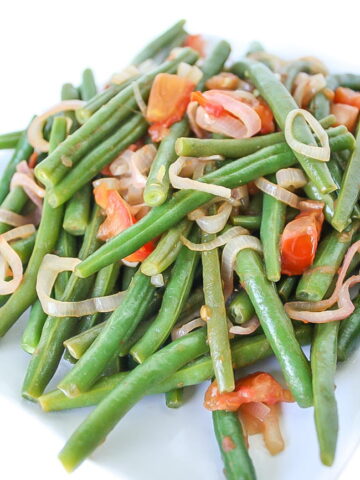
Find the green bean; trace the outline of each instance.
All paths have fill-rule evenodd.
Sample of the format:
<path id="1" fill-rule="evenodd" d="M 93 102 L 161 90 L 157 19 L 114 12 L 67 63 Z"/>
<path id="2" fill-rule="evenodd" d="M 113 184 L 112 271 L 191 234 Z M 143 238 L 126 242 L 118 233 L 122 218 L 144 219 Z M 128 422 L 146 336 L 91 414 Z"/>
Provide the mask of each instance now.
<path id="1" fill-rule="evenodd" d="M 339 361 L 343 361 L 347 360 L 357 347 L 359 343 L 360 339 L 360 296 L 358 296 L 354 302 L 355 308 L 354 312 L 346 319 L 341 322 L 339 331 L 338 340 L 337 353 Z"/>
<path id="2" fill-rule="evenodd" d="M 135 114 L 121 129 L 121 127 L 112 135 L 86 155 L 77 165 L 73 167 L 63 179 L 49 191 L 49 201 L 54 207 L 62 204 L 71 199 L 76 192 L 93 179 L 102 169 L 105 166 L 115 159 L 118 154 L 140 138 L 145 133 L 147 124 L 142 116 Z"/>
<path id="3" fill-rule="evenodd" d="M 35 233 L 27 237 L 11 242 L 11 246 L 13 249 L 19 256 L 23 265 L 27 265 L 32 253 L 35 243 L 36 235 Z"/>
<path id="4" fill-rule="evenodd" d="M 183 246 L 183 245 L 180 239 L 181 235 L 186 237 L 191 227 L 191 222 L 185 218 L 175 226 L 162 235 L 162 236 L 154 251 L 143 261 L 140 268 L 143 274 L 150 276 L 161 273 L 174 262 Z"/>
<path id="5" fill-rule="evenodd" d="M 245 139 L 203 139 L 182 137 L 177 140 L 175 146 L 176 152 L 178 156 L 188 156 L 197 157 L 217 155 L 222 155 L 228 158 L 237 158 L 249 155 L 265 147 L 272 146 L 279 143 L 284 142 L 284 136 L 282 132 L 269 134 Z"/>
<path id="6" fill-rule="evenodd" d="M 16 146 L 16 148 L 9 162 L 5 168 L 2 174 L 0 182 L 0 203 L 3 203 L 5 199 L 9 193 L 10 183 L 12 177 L 16 171 L 16 168 L 19 163 L 24 160 L 28 160 L 33 151 L 33 147 L 29 143 L 27 137 L 27 131 L 24 131 L 20 137 Z"/>
<path id="7" fill-rule="evenodd" d="M 203 282 L 204 295 L 207 312 L 207 335 L 215 376 L 218 383 L 220 392 L 228 392 L 233 391 L 235 385 L 230 346 L 227 320 L 224 297 L 223 293 L 218 248 L 213 249 L 213 250 L 202 252 Z M 202 233 L 202 242 L 210 241 L 217 237 L 215 234 Z"/>
<path id="8" fill-rule="evenodd" d="M 122 373 L 108 378 L 103 377 L 88 391 L 83 393 L 76 397 L 70 398 L 58 389 L 44 395 L 39 398 L 39 402 L 42 408 L 47 411 L 68 409 L 96 405 L 122 381 L 127 376 Z M 200 358 L 190 363 L 153 388 L 147 393 L 163 393 L 178 388 L 199 384 L 211 379 L 214 375 L 212 361 L 210 355 L 205 355 Z M 235 340 L 231 345 L 232 358 L 234 368 L 239 368 L 253 364 L 274 354 L 264 334 L 255 336 L 248 336 Z M 313 328 L 309 325 L 300 325 L 295 329 L 295 333 L 298 340 L 302 345 L 310 344 Z"/>
<path id="9" fill-rule="evenodd" d="M 252 41 L 249 45 L 247 50 L 246 52 L 246 56 L 250 55 L 254 53 L 261 52 L 265 51 L 264 46 L 258 41 Z"/>
<path id="10" fill-rule="evenodd" d="M 342 180 L 340 192 L 336 203 L 334 215 L 332 221 L 332 226 L 341 232 L 347 225 L 350 218 L 359 195 L 360 183 L 358 177 L 358 173 L 360 166 L 360 129 L 359 127 L 356 137 L 356 145 L 354 150 L 348 163 Z"/>
<path id="11" fill-rule="evenodd" d="M 139 267 L 131 267 L 123 265 L 121 272 L 121 290 L 127 290 L 133 277 L 136 272 L 138 268 Z"/>
<path id="12" fill-rule="evenodd" d="M 165 47 L 181 32 L 183 32 L 183 28 L 186 20 L 180 20 L 159 36 L 153 40 L 142 49 L 133 59 L 130 63 L 136 65 L 138 65 L 145 61 L 145 60 L 150 59 L 156 55 L 159 51 Z"/>
<path id="13" fill-rule="evenodd" d="M 36 300 L 31 309 L 30 317 L 22 336 L 22 348 L 27 352 L 33 354 L 39 343 L 44 325 L 48 315 L 43 311 L 40 301 Z M 72 257 L 76 255 L 77 251 L 77 246 L 74 238 L 62 230 L 58 242 L 55 252 L 58 255 L 64 257 Z M 54 290 L 56 299 L 60 300 L 62 296 L 69 279 L 69 272 L 63 272 L 58 275 L 55 283 Z"/>
<path id="14" fill-rule="evenodd" d="M 285 135 L 281 132 L 280 132 L 243 139 L 215 139 L 179 138 L 176 142 L 175 147 L 177 155 L 182 156 L 191 156 L 196 157 L 216 155 L 222 155 L 228 158 L 237 158 L 249 155 L 263 148 L 285 142 Z M 333 138 L 331 148 L 340 148 L 334 145 L 337 141 L 337 136 L 346 134 L 347 142 L 349 142 L 349 147 L 353 145 L 352 135 L 343 126 L 331 127 L 335 118 L 332 114 L 323 118 L 319 123 L 326 129 L 329 138 Z M 340 143 L 343 143 L 343 138 L 341 138 Z"/>
<path id="15" fill-rule="evenodd" d="M 116 262 L 100 270 L 96 276 L 93 288 L 91 293 L 91 297 L 99 297 L 109 295 L 113 293 L 115 288 L 115 284 L 119 274 L 120 268 L 120 263 Z M 97 313 L 83 317 L 81 320 L 79 332 L 85 331 L 99 323 L 103 315 L 98 312 Z"/>
<path id="16" fill-rule="evenodd" d="M 69 83 L 65 83 L 62 87 L 61 92 L 61 101 L 68 100 L 80 99 L 80 95 L 78 90 L 73 84 Z M 76 118 L 76 115 L 74 111 L 68 111 L 64 112 L 64 116 L 71 120 L 69 133 L 71 134 L 79 128 L 79 124 Z M 49 124 L 51 126 L 54 119 L 50 118 L 46 123 L 45 130 Z"/>
<path id="17" fill-rule="evenodd" d="M 289 92 L 293 92 L 292 91 L 294 84 L 296 78 L 299 73 L 302 72 L 310 73 L 311 70 L 309 62 L 302 60 L 296 60 L 298 61 L 291 62 L 286 68 L 286 78 L 284 82 L 285 87 L 286 87 Z"/>
<path id="18" fill-rule="evenodd" d="M 0 137 L 0 149 L 12 149 L 16 147 L 18 143 L 20 138 L 24 133 L 24 131 L 14 131 L 16 132 L 12 132 L 5 134 L 1 134 Z"/>
<path id="19" fill-rule="evenodd" d="M 325 116 L 330 114 L 330 102 L 328 97 L 321 91 L 320 90 L 313 98 L 310 104 L 310 110 L 311 112 L 317 120 L 319 120 Z"/>
<path id="20" fill-rule="evenodd" d="M 203 90 L 205 86 L 206 81 L 213 76 L 217 74 L 223 70 L 224 65 L 230 54 L 231 50 L 230 44 L 223 40 L 218 42 L 205 60 L 201 68 L 203 75 L 201 79 L 197 85 L 197 90 Z"/>
<path id="21" fill-rule="evenodd" d="M 130 372 L 122 384 L 116 387 L 96 408 L 72 435 L 60 453 L 59 457 L 67 471 L 73 470 L 98 446 L 122 418 L 147 392 L 151 388 L 174 373 L 185 364 L 207 351 L 206 338 L 206 332 L 201 329 L 182 337 L 163 348 L 150 357 L 143 363 Z"/>
<path id="22" fill-rule="evenodd" d="M 303 188 L 308 198 L 312 200 L 317 200 L 325 203 L 324 210 L 324 214 L 327 221 L 331 224 L 334 213 L 335 207 L 335 201 L 333 193 L 327 194 L 322 194 L 317 187 L 313 182 L 309 181 Z"/>
<path id="23" fill-rule="evenodd" d="M 74 359 L 79 359 L 86 351 L 95 340 L 106 325 L 106 321 L 99 323 L 92 327 L 74 336 L 69 338 L 64 341 L 64 345 Z"/>
<path id="24" fill-rule="evenodd" d="M 338 191 L 336 192 L 337 196 L 340 190 L 344 170 L 346 169 L 346 165 L 344 169 L 344 162 L 341 156 L 341 152 L 334 152 L 331 157 L 329 164 L 329 168 L 335 180 L 338 185 Z M 360 207 L 358 203 L 356 203 L 351 216 L 353 218 L 360 219 Z"/>
<path id="25" fill-rule="evenodd" d="M 331 76 L 334 82 L 334 89 L 338 86 L 340 86 L 348 88 L 359 91 L 360 89 L 360 75 L 356 74 L 347 73 L 343 74 L 336 74 Z"/>
<path id="26" fill-rule="evenodd" d="M 231 218 L 231 223 L 235 226 L 240 226 L 247 229 L 252 230 L 257 230 L 260 228 L 261 222 L 261 216 L 259 215 L 238 215 Z"/>
<path id="27" fill-rule="evenodd" d="M 233 321 L 238 324 L 243 324 L 250 320 L 255 314 L 255 310 L 248 295 L 245 290 L 240 290 L 242 291 L 236 293 L 233 297 L 228 307 L 228 310 Z"/>
<path id="28" fill-rule="evenodd" d="M 316 325 L 311 350 L 311 365 L 313 377 L 314 405 L 314 414 L 321 460 L 324 465 L 331 466 L 334 460 L 337 440 L 338 428 L 338 417 L 337 406 L 334 391 L 335 390 L 334 381 L 337 359 L 337 338 L 339 322 L 332 322 L 330 323 Z"/>
<path id="29" fill-rule="evenodd" d="M 279 281 L 281 276 L 280 238 L 280 237 L 285 225 L 286 204 L 267 194 L 263 194 L 263 205 L 261 221 L 260 236 L 263 247 L 263 251 L 266 273 L 268 279 L 273 282 Z M 276 179 L 274 175 L 269 177 L 272 182 L 276 184 Z"/>
<path id="30" fill-rule="evenodd" d="M 227 480 L 256 480 L 256 475 L 255 470 L 247 449 L 241 424 L 236 413 L 228 411 L 212 411 L 213 426 L 225 468 L 224 472 Z"/>
<path id="31" fill-rule="evenodd" d="M 152 354 L 161 347 L 170 334 L 172 329 L 176 323 L 187 300 L 193 283 L 195 272 L 199 258 L 199 254 L 183 246 L 176 260 L 171 273 L 170 279 L 166 287 L 159 313 L 151 326 L 144 335 L 131 349 L 130 353 L 138 363 L 142 363 Z M 197 242 L 200 239 L 197 226 L 193 231 L 190 237 L 191 241 Z"/>
<path id="32" fill-rule="evenodd" d="M 43 310 L 40 301 L 36 300 L 32 306 L 28 322 L 22 336 L 21 347 L 22 345 L 23 350 L 31 354 L 33 354 L 39 342 L 41 335 L 41 333 L 47 317 L 47 314 Z"/>
<path id="33" fill-rule="evenodd" d="M 94 342 L 69 373 L 64 378 L 58 386 L 66 395 L 75 396 L 91 387 L 101 374 L 110 360 L 118 353 L 122 345 L 130 336 L 137 326 L 147 313 L 147 309 L 154 292 L 155 288 L 151 283 L 151 278 L 138 271 L 134 276 L 121 304 L 108 319 L 104 328 Z M 143 299 L 139 304 L 139 298 Z"/>
<path id="34" fill-rule="evenodd" d="M 28 399 L 33 400 L 40 396 L 53 376 L 57 368 L 64 350 L 63 343 L 66 339 L 70 337 L 77 325 L 77 321 L 72 317 L 56 317 L 48 316 L 43 329 L 39 344 L 29 364 L 22 389 L 22 396 Z M 93 284 L 92 276 L 84 281 L 72 274 L 66 285 L 61 301 L 75 301 L 82 300 L 86 298 Z M 99 207 L 94 207 L 93 216 L 83 240 L 78 256 L 82 259 L 97 248 L 99 243 L 96 237 L 97 232 L 102 219 Z"/>
<path id="35" fill-rule="evenodd" d="M 184 397 L 183 399 L 184 392 L 183 388 L 177 388 L 165 393 L 166 405 L 169 408 L 178 408 L 182 406 L 184 402 Z"/>
<path id="36" fill-rule="evenodd" d="M 170 185 L 169 175 L 168 171 L 171 164 L 177 159 L 177 155 L 174 149 L 175 142 L 180 137 L 189 133 L 189 127 L 187 119 L 186 118 L 174 124 L 170 128 L 169 133 L 160 144 L 156 155 L 151 165 L 144 192 L 144 200 L 146 204 L 152 207 L 160 205 L 165 202 L 168 196 Z"/>
<path id="37" fill-rule="evenodd" d="M 82 76 L 82 81 L 80 87 L 80 91 L 82 100 L 87 101 L 91 100 L 97 93 L 97 87 L 95 81 L 94 75 L 92 70 L 88 68 L 83 71 Z"/>
<path id="38" fill-rule="evenodd" d="M 312 403 L 312 395 L 311 374 L 308 362 L 295 337 L 293 327 L 290 320 L 286 314 L 282 303 L 273 285 L 265 276 L 264 268 L 259 255 L 251 249 L 244 249 L 237 254 L 235 269 L 251 300 L 265 334 L 279 362 L 288 385 L 295 399 L 301 407 L 309 407 Z"/>
<path id="39" fill-rule="evenodd" d="M 290 297 L 294 291 L 298 281 L 298 276 L 283 276 L 279 282 L 277 286 L 278 295 L 284 303 L 287 302 Z"/>
<path id="40" fill-rule="evenodd" d="M 159 53 L 157 53 L 155 58 L 154 59 L 157 63 L 161 63 L 167 59 L 170 55 L 173 49 L 178 48 L 182 48 L 185 42 L 188 35 L 184 29 L 183 31 L 181 31 L 174 37 L 172 41 L 167 44 Z"/>
<path id="41" fill-rule="evenodd" d="M 36 279 L 39 268 L 44 256 L 52 251 L 55 246 L 60 231 L 63 215 L 63 207 L 55 209 L 51 208 L 45 196 L 41 220 L 36 237 L 34 248 L 21 284 L 15 292 L 0 310 L 0 336 L 4 335 L 26 309 L 36 301 Z M 57 117 L 54 121 L 50 144 L 50 149 L 54 144 L 56 138 L 65 137 L 66 133 L 66 122 L 64 117 Z"/>
<path id="42" fill-rule="evenodd" d="M 76 271 L 78 276 L 86 276 L 96 272 L 102 267 L 121 259 L 132 253 L 147 242 L 163 233 L 177 223 L 191 211 L 211 200 L 213 196 L 204 192 L 183 190 L 174 194 L 165 204 L 155 207 L 141 220 L 121 233 L 102 247 L 91 257 L 77 266 Z M 288 147 L 284 144 L 265 148 L 251 155 L 229 162 L 217 170 L 199 179 L 206 183 L 213 183 L 230 188 L 234 188 L 247 183 L 261 176 L 275 173 L 278 169 L 292 166 L 296 161 Z M 338 141 L 337 148 L 347 148 Z M 349 137 L 345 135 L 345 143 L 349 142 Z M 330 146 L 333 141 L 339 138 L 330 138 Z"/>
<path id="43" fill-rule="evenodd" d="M 64 230 L 73 235 L 79 236 L 84 234 L 89 222 L 90 211 L 90 207 L 92 196 L 91 184 L 85 184 L 80 190 L 76 192 L 66 205 L 63 226 Z"/>
<path id="44" fill-rule="evenodd" d="M 108 103 L 91 117 L 75 132 L 66 140 L 36 168 L 36 177 L 48 187 L 56 185 L 69 172 L 69 168 L 63 164 L 65 159 L 67 165 L 70 161 L 72 166 L 76 165 L 82 157 L 119 126 L 120 122 L 126 119 L 137 107 L 136 101 L 134 96 L 133 83 L 112 98 Z M 197 54 L 193 50 L 185 48 L 175 59 L 164 63 L 147 74 L 143 75 L 136 83 L 145 99 L 149 93 L 152 81 L 159 72 L 170 72 L 175 71 L 179 63 L 183 62 L 194 63 L 197 59 Z"/>
<path id="45" fill-rule="evenodd" d="M 246 77 L 250 78 L 269 105 L 279 126 L 284 130 L 286 117 L 290 111 L 297 108 L 296 102 L 284 86 L 270 70 L 264 65 L 258 62 L 252 62 L 248 60 L 245 60 L 233 66 L 234 73 L 244 73 Z M 324 162 L 317 162 L 310 158 L 294 151 L 294 154 L 301 165 L 305 172 L 318 188 L 321 193 L 329 193 L 336 190 L 336 186 L 331 176 L 327 166 Z M 315 138 L 304 119 L 298 118 L 294 120 L 293 133 L 298 140 L 309 145 L 316 145 Z"/>
<path id="46" fill-rule="evenodd" d="M 298 284 L 296 292 L 296 298 L 300 300 L 313 301 L 318 301 L 322 299 L 326 293 L 343 260 L 345 254 L 350 246 L 353 235 L 359 225 L 353 226 L 351 225 L 346 231 L 341 233 L 333 231 L 324 238 L 320 243 L 317 250 L 314 262 L 306 271 L 302 276 Z"/>

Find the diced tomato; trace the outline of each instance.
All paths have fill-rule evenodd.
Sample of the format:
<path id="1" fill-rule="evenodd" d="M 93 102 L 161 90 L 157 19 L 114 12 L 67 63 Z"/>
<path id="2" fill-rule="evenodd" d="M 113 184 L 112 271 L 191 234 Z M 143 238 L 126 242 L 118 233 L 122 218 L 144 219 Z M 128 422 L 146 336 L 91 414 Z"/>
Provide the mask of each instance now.
<path id="1" fill-rule="evenodd" d="M 37 152 L 33 152 L 30 156 L 29 160 L 28 161 L 28 166 L 31 168 L 35 168 L 36 165 L 38 160 L 38 154 Z"/>
<path id="2" fill-rule="evenodd" d="M 225 110 L 223 106 L 214 102 L 212 102 L 205 97 L 200 91 L 196 91 L 191 94 L 191 101 L 195 101 L 204 108 L 207 113 L 216 117 L 219 117 L 225 114 Z"/>
<path id="3" fill-rule="evenodd" d="M 254 105 L 254 109 L 258 114 L 261 120 L 261 128 L 260 133 L 262 134 L 266 134 L 271 133 L 275 131 L 275 126 L 273 114 L 271 110 L 268 105 L 264 102 L 263 101 L 259 101 L 258 105 Z"/>
<path id="4" fill-rule="evenodd" d="M 360 92 L 357 92 L 349 88 L 342 87 L 338 87 L 335 91 L 335 95 L 334 100 L 335 103 L 340 103 L 350 105 L 356 107 L 360 109 Z"/>
<path id="5" fill-rule="evenodd" d="M 281 273 L 291 276 L 302 274 L 313 263 L 316 252 L 324 218 L 322 211 L 316 210 L 302 212 L 293 220 L 287 224 L 282 234 L 280 247 L 281 257 Z"/>
<path id="6" fill-rule="evenodd" d="M 198 34 L 196 35 L 187 35 L 184 42 L 183 46 L 192 48 L 193 49 L 198 52 L 201 57 L 205 57 L 205 42 L 202 36 Z"/>
<path id="7" fill-rule="evenodd" d="M 220 410 L 235 411 L 239 409 L 242 404 L 253 402 L 262 402 L 269 405 L 284 401 L 287 402 L 292 402 L 293 398 L 290 392 L 282 387 L 270 374 L 263 372 L 256 372 L 245 377 L 237 381 L 233 392 L 227 393 L 220 393 L 216 381 L 212 383 L 206 392 L 204 406 L 209 410 Z"/>
<path id="8" fill-rule="evenodd" d="M 136 218 L 132 215 L 128 204 L 115 189 L 109 189 L 105 182 L 94 188 L 94 194 L 96 203 L 104 210 L 106 217 L 105 221 L 100 225 L 97 237 L 104 241 L 108 240 L 112 238 L 135 223 L 136 223 Z M 154 249 L 155 245 L 153 241 L 151 241 L 141 247 L 136 251 L 127 257 L 126 260 L 133 262 L 144 260 Z"/>
<path id="9" fill-rule="evenodd" d="M 193 90 L 195 85 L 187 79 L 173 74 L 161 73 L 156 76 L 151 89 L 147 110 L 147 122 L 168 127 L 182 118 L 185 112 L 190 99 L 190 95 Z"/>
<path id="10" fill-rule="evenodd" d="M 349 131 L 354 131 L 356 126 L 357 120 L 359 113 L 359 108 L 348 104 L 336 103 L 337 104 L 332 104 L 331 108 L 331 112 L 336 118 L 336 125 L 345 125 Z"/>
<path id="11" fill-rule="evenodd" d="M 169 129 L 165 124 L 161 123 L 153 123 L 153 124 L 149 126 L 148 131 L 152 141 L 156 143 L 160 142 L 161 141 L 168 135 L 169 131 Z"/>

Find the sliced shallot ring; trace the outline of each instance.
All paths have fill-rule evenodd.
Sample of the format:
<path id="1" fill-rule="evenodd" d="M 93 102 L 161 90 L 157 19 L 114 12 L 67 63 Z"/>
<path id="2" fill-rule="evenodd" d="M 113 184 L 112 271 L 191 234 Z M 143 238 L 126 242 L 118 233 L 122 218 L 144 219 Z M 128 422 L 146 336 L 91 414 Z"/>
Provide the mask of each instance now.
<path id="1" fill-rule="evenodd" d="M 278 185 L 283 188 L 288 189 L 297 189 L 301 188 L 307 184 L 307 179 L 304 173 L 301 169 L 297 168 L 287 168 L 285 169 L 281 169 L 276 172 L 276 180 Z"/>
<path id="2" fill-rule="evenodd" d="M 13 240 L 21 238 L 25 238 L 33 234 L 36 230 L 34 225 L 32 224 L 26 224 L 10 230 L 0 235 L 5 241 L 9 242 Z"/>
<path id="3" fill-rule="evenodd" d="M 180 327 L 176 327 L 172 330 L 171 335 L 171 337 L 173 341 L 189 333 L 195 329 L 206 325 L 206 322 L 204 321 L 200 318 L 196 318 L 185 324 Z"/>
<path id="4" fill-rule="evenodd" d="M 113 75 L 110 80 L 110 83 L 118 85 L 122 84 L 131 78 L 132 78 L 140 74 L 140 70 L 134 65 L 129 65 L 120 72 L 118 73 L 113 74 Z"/>
<path id="5" fill-rule="evenodd" d="M 243 324 L 241 325 L 233 325 L 229 330 L 230 333 L 237 335 L 248 335 L 252 333 L 257 330 L 257 329 L 260 325 L 260 323 L 257 316 L 253 316 L 253 317 Z"/>
<path id="6" fill-rule="evenodd" d="M 90 315 L 99 312 L 109 312 L 115 310 L 122 300 L 125 292 L 119 292 L 115 294 L 101 297 L 96 297 L 81 301 L 75 302 L 64 302 L 52 299 L 50 295 L 57 277 L 59 273 L 66 271 L 74 271 L 75 267 L 79 264 L 81 260 L 77 258 L 65 257 L 58 257 L 57 255 L 47 254 L 43 259 L 38 274 L 36 286 L 36 290 L 44 312 L 48 315 L 58 317 L 80 317 L 86 315 Z"/>
<path id="7" fill-rule="evenodd" d="M 44 139 L 42 131 L 44 124 L 47 119 L 53 115 L 61 112 L 70 111 L 74 111 L 84 106 L 86 102 L 79 100 L 65 100 L 52 107 L 41 115 L 35 117 L 31 123 L 28 129 L 28 140 L 35 150 L 39 152 L 49 152 L 49 142 Z"/>
<path id="8" fill-rule="evenodd" d="M 198 107 L 198 103 L 194 101 L 193 101 L 188 104 L 187 110 L 187 114 L 189 121 L 191 129 L 195 134 L 198 138 L 202 138 L 206 137 L 207 134 L 205 130 L 198 126 L 196 119 L 196 115 Z"/>
<path id="9" fill-rule="evenodd" d="M 232 209 L 233 208 L 231 204 L 227 202 L 223 202 L 219 208 L 217 213 L 213 215 L 206 215 L 195 220 L 197 224 L 205 233 L 217 233 L 221 231 L 225 226 L 230 216 Z"/>
<path id="10" fill-rule="evenodd" d="M 42 199 L 45 197 L 45 189 L 41 187 L 36 183 L 34 179 L 30 178 L 30 176 L 24 173 L 15 172 L 11 180 L 10 186 L 10 190 L 17 186 L 24 187 L 24 191 L 30 190 L 38 197 Z"/>
<path id="11" fill-rule="evenodd" d="M 0 208 L 0 222 L 4 223 L 11 226 L 17 227 L 31 223 L 34 223 L 30 220 L 34 220 L 34 216 L 32 215 L 24 216 L 3 208 Z"/>
<path id="12" fill-rule="evenodd" d="M 288 114 L 285 121 L 285 139 L 290 148 L 296 152 L 311 158 L 325 162 L 330 160 L 330 148 L 328 135 L 324 129 L 311 113 L 306 110 L 300 108 L 291 110 Z M 301 142 L 294 137 L 293 132 L 293 123 L 297 115 L 301 115 L 314 132 L 319 139 L 321 146 L 308 145 Z"/>
<path id="13" fill-rule="evenodd" d="M 231 227 L 228 231 L 217 237 L 213 240 L 208 242 L 197 244 L 192 242 L 182 235 L 180 238 L 181 242 L 188 248 L 193 251 L 201 251 L 199 252 L 208 251 L 220 247 L 224 245 L 231 240 L 236 237 L 240 235 L 248 235 L 249 231 L 241 227 Z"/>
<path id="14" fill-rule="evenodd" d="M 200 68 L 195 65 L 188 65 L 190 64 L 184 62 L 180 62 L 177 69 L 177 75 L 183 78 L 185 78 L 195 85 L 197 85 L 203 76 L 203 72 L 200 69 Z"/>
<path id="15" fill-rule="evenodd" d="M 248 248 L 254 250 L 259 253 L 262 253 L 262 248 L 261 243 L 259 239 L 253 236 L 247 235 L 241 235 L 234 238 L 227 243 L 224 248 L 222 254 L 221 270 L 221 274 L 223 282 L 224 295 L 225 301 L 230 296 L 233 290 L 233 274 L 234 266 L 237 254 L 242 250 Z"/>
<path id="16" fill-rule="evenodd" d="M 112 177 L 104 177 L 102 178 L 96 179 L 96 180 L 92 182 L 93 187 L 95 188 L 102 184 L 106 184 L 106 185 L 109 189 L 120 190 L 121 186 L 121 182 L 116 178 Z"/>
<path id="17" fill-rule="evenodd" d="M 2 257 L 2 273 L 5 271 L 3 266 L 9 265 L 13 275 L 13 278 L 9 281 L 5 281 L 5 278 L 0 279 L 0 294 L 3 295 L 11 294 L 16 291 L 16 290 L 20 284 L 23 277 L 23 268 L 21 260 L 19 256 L 0 234 L 0 253 Z"/>
<path id="18" fill-rule="evenodd" d="M 134 95 L 135 100 L 143 116 L 146 117 L 147 111 L 147 106 L 143 98 L 137 82 L 136 81 L 132 83 L 132 87 Z"/>
<path id="19" fill-rule="evenodd" d="M 218 196 L 226 198 L 231 198 L 231 189 L 221 186 L 198 181 L 187 178 L 181 177 L 179 175 L 186 161 L 186 157 L 179 157 L 174 163 L 170 165 L 169 171 L 169 175 L 170 181 L 173 187 L 179 189 L 191 189 L 204 192 Z"/>
<path id="20" fill-rule="evenodd" d="M 299 196 L 283 188 L 278 185 L 271 182 L 264 177 L 260 177 L 254 181 L 254 184 L 262 191 L 267 194 L 288 205 L 294 208 L 299 208 L 299 203 L 301 200 Z"/>

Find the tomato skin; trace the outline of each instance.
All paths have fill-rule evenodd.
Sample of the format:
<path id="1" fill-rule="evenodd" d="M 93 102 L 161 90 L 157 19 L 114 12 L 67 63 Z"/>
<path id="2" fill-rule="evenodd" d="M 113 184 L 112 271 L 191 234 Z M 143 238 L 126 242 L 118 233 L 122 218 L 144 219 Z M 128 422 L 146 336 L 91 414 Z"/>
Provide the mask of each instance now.
<path id="1" fill-rule="evenodd" d="M 286 225 L 281 237 L 280 247 L 281 257 L 281 273 L 291 276 L 302 274 L 313 262 L 315 257 L 324 217 L 322 211 L 316 211 L 306 211 L 302 212 Z"/>
<path id="2" fill-rule="evenodd" d="M 356 107 L 360 109 L 360 92 L 357 92 L 349 88 L 342 87 L 338 87 L 335 91 L 335 95 L 334 100 L 335 103 L 340 103 L 350 105 Z"/>
<path id="3" fill-rule="evenodd" d="M 122 199 L 121 195 L 115 189 L 109 189 L 105 183 L 100 183 L 94 190 L 95 201 L 104 211 L 106 215 L 105 221 L 100 225 L 98 233 L 98 238 L 104 241 L 107 241 L 132 225 L 136 223 L 136 219 L 131 213 L 129 206 L 126 201 Z M 155 248 L 155 241 L 150 241 L 124 259 L 133 262 L 143 261 Z"/>
<path id="4" fill-rule="evenodd" d="M 225 114 L 225 110 L 223 106 L 219 104 L 212 102 L 205 97 L 200 91 L 196 91 L 191 94 L 191 101 L 195 101 L 204 108 L 207 113 L 217 118 Z"/>
<path id="5" fill-rule="evenodd" d="M 254 109 L 258 114 L 261 120 L 261 128 L 260 133 L 263 134 L 273 133 L 275 130 L 275 126 L 273 114 L 271 110 L 267 104 L 263 102 L 259 101 L 258 105 L 254 105 Z"/>
<path id="6" fill-rule="evenodd" d="M 205 57 L 205 51 L 204 53 L 205 47 L 205 42 L 202 36 L 202 35 L 197 34 L 195 35 L 187 35 L 184 42 L 183 46 L 185 47 L 189 47 L 198 52 L 201 57 Z"/>
<path id="7" fill-rule="evenodd" d="M 263 372 L 256 372 L 236 381 L 235 391 L 228 393 L 219 393 L 216 380 L 212 383 L 206 392 L 204 406 L 210 411 L 218 410 L 237 411 L 243 404 L 253 402 L 262 402 L 268 405 L 272 405 L 279 402 L 294 402 L 293 398 L 290 392 L 282 387 L 270 374 Z"/>

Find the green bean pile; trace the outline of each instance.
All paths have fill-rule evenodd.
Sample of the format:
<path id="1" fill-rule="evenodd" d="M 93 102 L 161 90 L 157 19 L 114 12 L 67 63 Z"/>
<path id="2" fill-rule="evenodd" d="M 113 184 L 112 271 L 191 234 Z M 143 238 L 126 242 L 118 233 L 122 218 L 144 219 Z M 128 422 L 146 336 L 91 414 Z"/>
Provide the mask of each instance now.
<path id="1" fill-rule="evenodd" d="M 38 403 L 45 412 L 91 406 L 95 407 L 60 451 L 60 459 L 67 471 L 75 469 L 99 446 L 122 418 L 143 396 L 162 393 L 168 408 L 180 408 L 184 402 L 184 388 L 216 379 L 219 392 L 232 395 L 242 368 L 274 355 L 278 360 L 285 384 L 300 408 L 313 407 L 321 461 L 329 467 L 334 462 L 339 424 L 334 386 L 337 363 L 346 361 L 356 348 L 360 338 L 360 296 L 354 299 L 354 307 L 344 319 L 315 324 L 295 320 L 289 310 L 294 301 L 307 302 L 304 310 L 333 295 L 347 251 L 360 239 L 359 205 L 360 127 L 339 121 L 334 107 L 338 93 L 349 88 L 360 104 L 360 74 L 330 75 L 310 57 L 290 62 L 281 61 L 256 44 L 238 61 L 229 65 L 230 45 L 221 40 L 204 56 L 192 47 L 181 20 L 145 47 L 131 62 L 132 74 L 119 81 L 114 78 L 99 92 L 91 69 L 84 70 L 80 86 L 65 84 L 60 95 L 63 102 L 81 102 L 79 107 L 49 115 L 39 133 L 49 144 L 48 151 L 36 148 L 30 134 L 37 116 L 25 130 L 0 135 L 0 149 L 14 149 L 0 181 L 0 211 L 33 219 L 35 209 L 26 186 L 13 184 L 24 160 L 29 164 L 37 186 L 43 189 L 42 210 L 36 231 L 28 236 L 9 242 L 25 271 L 15 291 L 0 296 L 0 337 L 4 335 L 29 307 L 30 313 L 20 344 L 30 357 L 22 388 L 22 397 Z M 181 64 L 197 65 L 201 75 L 193 89 L 205 98 L 211 81 L 231 80 L 238 86 L 229 90 L 242 91 L 266 108 L 274 123 L 273 131 L 234 138 L 211 130 L 197 136 L 188 108 L 157 143 L 150 135 L 149 120 L 139 101 L 150 102 L 154 84 L 161 75 L 175 75 Z M 112 174 L 113 162 L 125 151 L 129 150 L 149 146 L 155 152 L 141 194 L 140 206 L 148 208 L 142 219 L 131 213 L 132 223 L 105 240 L 99 233 L 109 213 L 93 195 L 93 186 L 112 175 L 121 183 L 121 175 Z M 298 218 L 298 210 L 259 186 L 259 177 L 290 193 L 325 216 L 312 261 L 300 272 L 284 273 L 283 242 L 287 225 Z M 251 480 L 257 478 L 246 443 L 246 429 L 235 412 L 224 409 L 212 411 L 215 434 L 229 480 Z M 51 294 L 55 306 L 124 292 L 116 308 L 95 311 L 75 318 L 46 308 L 38 286 L 43 260 L 48 254 L 78 260 L 72 271 L 58 272 Z M 322 161 L 293 146 L 287 134 L 288 115 L 299 106 L 311 113 L 329 146 L 329 159 Z M 201 167 L 193 188 L 174 189 L 171 171 L 179 156 Z M 300 116 L 293 122 L 293 137 L 307 147 L 323 149 L 321 136 Z M 233 261 L 234 287 L 228 295 L 223 263 L 226 249 L 240 238 L 251 237 L 258 247 L 247 244 L 235 251 Z M 303 106 L 297 104 L 300 78 L 313 79 L 318 75 L 323 84 Z M 301 187 L 279 187 L 279 171 L 295 168 L 305 180 Z M 231 210 L 223 225 L 215 231 L 205 229 L 202 222 L 221 213 L 220 201 Z M 62 361 L 73 365 L 54 391 L 46 389 Z M 229 200 L 195 186 L 223 186 L 233 195 Z M 135 263 L 126 259 L 151 244 L 151 252 Z M 360 255 L 356 253 L 347 269 L 346 278 L 359 267 Z M 15 226 L 1 217 L 0 239 Z M 301 346 L 311 344 L 310 361 Z M 0 282 L 5 285 L 12 277 L 8 271 Z M 2 266 L 8 266 L 7 258 L 1 249 Z M 254 321 L 258 322 L 254 331 L 246 331 Z M 329 308 L 335 311 L 337 298 Z M 238 200 L 234 192 L 243 192 Z"/>

